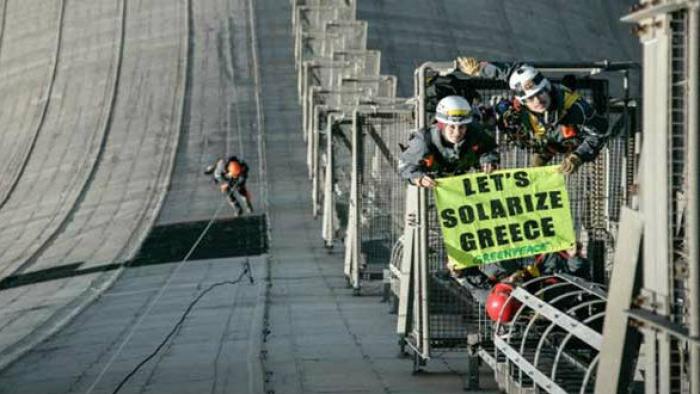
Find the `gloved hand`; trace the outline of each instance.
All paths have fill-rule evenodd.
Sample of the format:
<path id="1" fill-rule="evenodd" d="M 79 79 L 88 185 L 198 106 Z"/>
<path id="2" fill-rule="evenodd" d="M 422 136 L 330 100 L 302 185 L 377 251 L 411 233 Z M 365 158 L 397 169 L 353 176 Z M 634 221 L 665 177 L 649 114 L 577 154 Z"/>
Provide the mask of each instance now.
<path id="1" fill-rule="evenodd" d="M 472 57 L 458 57 L 457 62 L 459 70 L 465 74 L 472 76 L 478 76 L 480 72 L 481 68 L 480 62 L 476 59 Z"/>
<path id="2" fill-rule="evenodd" d="M 559 169 L 563 174 L 568 175 L 573 174 L 579 168 L 582 163 L 580 157 L 573 153 L 567 156 L 562 162 Z"/>
<path id="3" fill-rule="evenodd" d="M 531 166 L 536 167 L 543 166 L 547 164 L 551 159 L 551 157 L 542 154 L 536 153 L 532 155 L 531 162 Z"/>

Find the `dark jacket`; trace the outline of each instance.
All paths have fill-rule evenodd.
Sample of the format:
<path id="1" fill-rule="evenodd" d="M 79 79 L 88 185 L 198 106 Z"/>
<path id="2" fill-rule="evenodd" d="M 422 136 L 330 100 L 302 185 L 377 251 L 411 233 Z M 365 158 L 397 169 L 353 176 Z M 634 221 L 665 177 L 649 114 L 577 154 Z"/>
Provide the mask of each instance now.
<path id="1" fill-rule="evenodd" d="M 567 253 L 563 251 L 544 255 L 538 255 L 535 261 L 539 264 L 540 272 L 545 275 L 551 275 L 559 273 L 564 274 L 568 274 L 585 279 L 590 279 L 590 265 L 588 260 L 578 254 L 571 256 Z"/>
<path id="2" fill-rule="evenodd" d="M 558 153 L 575 153 L 584 163 L 595 159 L 604 145 L 608 130 L 608 120 L 597 112 L 582 96 L 559 84 L 552 84 L 550 108 L 544 113 L 540 114 L 529 111 L 524 103 L 520 112 L 520 124 L 527 131 L 532 141 L 532 146 L 536 152 L 547 157 L 551 157 Z M 507 82 L 512 72 L 522 64 L 516 63 L 488 63 L 481 69 L 481 76 L 486 78 L 503 80 Z"/>
<path id="3" fill-rule="evenodd" d="M 408 181 L 426 175 L 434 177 L 443 177 L 463 174 L 472 169 L 480 169 L 483 164 L 497 164 L 499 160 L 495 140 L 476 121 L 467 125 L 468 129 L 464 138 L 460 143 L 453 145 L 444 140 L 439 129 L 434 125 L 429 128 L 415 131 L 409 141 L 407 149 L 400 155 L 398 167 L 399 175 Z"/>
<path id="4" fill-rule="evenodd" d="M 541 275 L 567 274 L 589 280 L 590 276 L 590 265 L 588 260 L 578 254 L 571 256 L 565 251 L 550 253 L 537 255 L 533 257 L 529 257 L 517 259 L 507 260 L 480 266 L 480 270 L 488 277 L 491 282 L 498 282 L 516 273 L 525 271 L 529 265 L 536 265 Z"/>

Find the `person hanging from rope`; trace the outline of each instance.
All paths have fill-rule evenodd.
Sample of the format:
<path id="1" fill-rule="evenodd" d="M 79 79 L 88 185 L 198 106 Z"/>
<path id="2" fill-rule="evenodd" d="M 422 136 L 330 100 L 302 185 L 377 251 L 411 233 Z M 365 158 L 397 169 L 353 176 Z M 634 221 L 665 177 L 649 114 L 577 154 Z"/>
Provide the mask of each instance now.
<path id="1" fill-rule="evenodd" d="M 515 97 L 508 107 L 502 110 L 503 119 L 507 121 L 508 130 L 524 132 L 534 152 L 531 163 L 535 166 L 547 165 L 557 153 L 565 155 L 560 167 L 561 172 L 567 175 L 573 174 L 584 163 L 593 161 L 604 146 L 608 132 L 608 120 L 600 114 L 579 94 L 564 85 L 553 84 L 531 65 L 517 63 L 492 63 L 478 60 L 472 57 L 457 57 L 457 63 L 460 71 L 470 76 L 507 81 Z"/>
<path id="2" fill-rule="evenodd" d="M 225 194 L 229 204 L 234 210 L 236 216 L 241 214 L 243 210 L 240 202 L 241 200 L 247 213 L 253 213 L 253 208 L 251 202 L 251 196 L 245 185 L 248 177 L 249 166 L 243 161 L 235 156 L 230 156 L 227 160 L 219 159 L 213 164 L 209 165 L 204 171 L 205 175 L 213 175 L 213 180 L 215 184 L 219 185 L 221 192 Z"/>
<path id="3" fill-rule="evenodd" d="M 400 155 L 398 166 L 399 175 L 413 185 L 420 187 L 431 188 L 437 185 L 436 178 L 463 174 L 471 170 L 480 170 L 488 173 L 498 168 L 499 160 L 496 143 L 492 136 L 474 119 L 472 107 L 466 99 L 460 96 L 452 95 L 444 98 L 439 101 L 436 108 L 435 123 L 429 127 L 414 132 L 408 142 L 408 146 Z"/>

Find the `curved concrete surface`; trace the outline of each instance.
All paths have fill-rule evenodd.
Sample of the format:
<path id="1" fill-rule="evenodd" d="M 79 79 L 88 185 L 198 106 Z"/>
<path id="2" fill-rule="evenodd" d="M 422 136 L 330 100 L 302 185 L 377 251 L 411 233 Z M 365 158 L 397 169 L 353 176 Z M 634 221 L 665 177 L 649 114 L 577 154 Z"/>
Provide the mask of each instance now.
<path id="1" fill-rule="evenodd" d="M 86 10 L 81 2 L 65 4 L 57 65 L 45 111 L 40 117 L 32 152 L 27 158 L 22 175 L 0 211 L 0 221 L 5 224 L 0 232 L 0 258 L 4 276 L 14 273 L 39 251 L 60 227 L 72 210 L 96 162 L 106 130 L 116 78 L 115 68 L 119 61 L 121 14 L 119 4 L 112 1 L 97 1 Z M 78 30 L 69 26 L 82 26 Z"/>
<path id="2" fill-rule="evenodd" d="M 185 92 L 187 45 L 188 36 L 186 2 L 167 0 L 126 0 L 124 45 L 117 94 L 112 104 L 106 139 L 100 149 L 100 158 L 90 176 L 90 184 L 83 190 L 70 216 L 56 236 L 45 246 L 42 255 L 34 258 L 31 269 L 36 270 L 59 264 L 84 262 L 87 266 L 126 261 L 134 254 L 156 217 L 169 183 L 181 123 Z"/>
<path id="3" fill-rule="evenodd" d="M 131 257 L 155 220 L 170 179 L 182 115 L 187 53 L 187 2 L 126 0 L 122 1 L 66 1 L 64 12 L 60 48 L 52 94 L 22 175 L 0 212 L 1 269 L 3 276 L 30 273 L 77 263 L 83 268 L 125 261 Z M 9 289 L 0 293 L 3 301 L 0 311 L 5 318 L 0 328 L 0 353 L 5 357 L 20 353 L 33 343 L 22 340 L 37 329 L 42 336 L 61 324 L 92 297 L 115 272 L 102 275 L 94 274 Z M 5 39 L 11 38 L 8 24 L 5 29 Z M 11 19 L 9 4 L 7 18 Z"/>
<path id="4" fill-rule="evenodd" d="M 62 2 L 47 0 L 18 1 L 6 0 L 2 2 L 3 15 L 2 19 L 0 51 L 0 104 L 0 121 L 3 126 L 2 135 L 3 143 L 0 149 L 0 207 L 4 206 L 10 193 L 14 189 L 27 160 L 39 131 L 41 120 L 46 111 L 54 79 L 60 34 L 60 19 L 62 15 Z M 1 273 L 4 267 L 0 267 Z"/>
<path id="5" fill-rule="evenodd" d="M 259 392 L 264 388 L 278 393 L 363 392 L 462 392 L 450 361 L 434 364 L 435 374 L 428 377 L 410 377 L 410 360 L 397 360 L 393 321 L 374 297 L 350 297 L 342 273 L 342 254 L 327 255 L 319 238 L 320 224 L 311 218 L 294 73 L 289 2 L 274 0 L 124 0 L 116 5 L 106 0 L 66 0 L 62 30 L 57 23 L 60 9 L 23 7 L 27 0 L 7 0 L 0 53 L 0 92 L 7 88 L 0 117 L 18 126 L 2 131 L 18 139 L 0 146 L 0 163 L 8 169 L 3 184 L 17 182 L 0 212 L 0 269 L 4 275 L 33 272 L 79 263 L 82 269 L 123 262 L 133 254 L 151 225 L 209 219 L 221 204 L 221 196 L 201 172 L 216 156 L 240 154 L 253 168 L 249 185 L 257 209 L 267 209 L 271 230 L 269 289 L 265 288 L 266 257 L 252 259 L 255 284 L 218 290 L 198 306 L 175 339 L 129 386 L 130 392 Z M 447 60 L 464 53 L 488 59 L 591 60 L 606 57 L 616 60 L 636 59 L 635 39 L 616 20 L 626 6 L 597 0 L 587 5 L 556 0 L 528 2 L 479 0 L 466 9 L 463 1 L 360 0 L 357 16 L 370 22 L 369 48 L 382 50 L 382 73 L 398 75 L 400 95 L 411 95 L 414 68 L 427 60 Z M 221 279 L 235 278 L 244 259 L 224 259 L 128 269 L 107 292 L 61 331 L 0 373 L 0 392 L 112 392 L 116 383 L 162 339 L 187 304 L 200 290 Z M 115 270 L 0 290 L 0 368 L 63 325 L 112 282 Z M 150 307 L 163 283 L 172 284 L 129 342 L 132 327 Z M 261 336 L 266 307 L 270 333 L 264 345 Z M 42 171 L 40 156 L 51 156 L 52 167 Z M 52 57 L 58 41 L 60 48 L 54 80 Z M 44 20 L 37 31 L 30 30 L 29 21 Z M 51 184 L 55 193 L 42 192 L 42 181 Z M 17 104 L 9 96 L 40 108 Z M 225 206 L 220 215 L 231 215 Z M 271 379 L 263 384 L 265 371 Z"/>
<path id="6" fill-rule="evenodd" d="M 118 60 L 115 50 L 119 45 L 121 19 L 118 6 L 109 1 L 83 2 L 72 2 L 63 9 L 64 2 L 23 2 L 8 0 L 3 37 L 5 41 L 0 56 L 0 81 L 17 90 L 1 97 L 22 99 L 15 115 L 14 130 L 23 134 L 24 138 L 15 137 L 18 147 L 6 144 L 14 150 L 4 157 L 15 158 L 6 165 L 8 175 L 0 217 L 3 224 L 0 235 L 3 252 L 0 261 L 1 277 L 15 273 L 65 219 L 85 181 L 86 175 L 94 165 L 100 141 L 105 131 L 106 110 L 114 89 L 114 66 Z M 14 355 L 27 347 L 20 345 L 21 340 L 85 290 L 90 283 L 88 278 L 3 290 L 0 311 L 3 323 L 0 327 L 0 355 Z M 13 45 L 21 45 L 25 48 L 35 48 L 34 52 L 24 53 L 23 62 L 30 64 L 56 64 L 41 78 L 48 81 L 39 98 L 31 98 L 32 89 L 26 88 L 35 84 L 35 73 L 21 73 L 16 70 L 23 64 L 16 59 L 6 67 L 4 61 L 17 51 Z M 50 29 L 40 35 L 26 33 L 28 25 L 33 29 Z M 49 19 L 44 24 L 30 21 L 41 17 Z M 85 27 L 85 29 L 65 28 L 66 24 Z M 28 18 L 21 14 L 32 10 L 34 15 Z M 23 106 L 32 112 L 22 113 Z M 31 114 L 29 122 L 23 118 Z M 57 6 L 53 14 L 51 5 Z M 45 51 L 35 52 L 45 46 Z"/>

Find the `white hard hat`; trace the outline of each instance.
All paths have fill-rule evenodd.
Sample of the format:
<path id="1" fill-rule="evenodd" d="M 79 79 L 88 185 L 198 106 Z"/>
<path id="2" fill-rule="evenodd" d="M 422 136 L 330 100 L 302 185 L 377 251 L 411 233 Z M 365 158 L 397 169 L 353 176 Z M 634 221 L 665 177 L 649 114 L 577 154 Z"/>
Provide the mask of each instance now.
<path id="1" fill-rule="evenodd" d="M 510 88 L 514 91 L 516 95 L 520 100 L 524 100 L 533 96 L 539 93 L 543 90 L 549 90 L 551 86 L 550 82 L 538 71 L 534 67 L 527 65 L 522 65 L 515 70 L 512 74 L 509 81 Z"/>
<path id="2" fill-rule="evenodd" d="M 460 96 L 453 95 L 445 97 L 438 102 L 436 109 L 436 121 L 446 124 L 463 125 L 472 122 L 472 107 L 466 99 Z"/>

